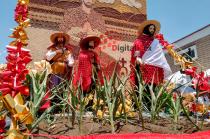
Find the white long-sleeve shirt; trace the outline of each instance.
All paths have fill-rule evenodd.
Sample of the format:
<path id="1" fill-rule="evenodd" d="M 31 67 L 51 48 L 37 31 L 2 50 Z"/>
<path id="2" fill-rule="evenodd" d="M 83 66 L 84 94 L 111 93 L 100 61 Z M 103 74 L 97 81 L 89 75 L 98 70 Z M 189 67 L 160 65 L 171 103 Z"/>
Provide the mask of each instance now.
<path id="1" fill-rule="evenodd" d="M 56 51 L 49 50 L 46 54 L 46 58 L 48 61 L 52 60 L 55 55 L 56 55 Z M 69 68 L 70 67 L 72 67 L 74 63 L 74 58 L 72 54 L 69 54 L 67 60 Z"/>

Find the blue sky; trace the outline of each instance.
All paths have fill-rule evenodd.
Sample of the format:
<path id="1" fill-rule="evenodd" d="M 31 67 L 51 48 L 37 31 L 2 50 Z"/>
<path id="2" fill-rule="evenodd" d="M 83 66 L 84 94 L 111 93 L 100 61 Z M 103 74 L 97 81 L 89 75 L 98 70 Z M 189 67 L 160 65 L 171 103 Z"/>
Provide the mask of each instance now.
<path id="1" fill-rule="evenodd" d="M 13 18 L 14 16 L 14 9 L 16 5 L 16 1 L 18 0 L 1 0 L 0 5 L 0 63 L 1 63 L 5 62 L 5 58 L 6 54 L 5 46 L 9 44 L 13 39 L 12 39 L 7 36 L 11 35 L 12 31 L 9 29 L 12 29 L 17 25 Z"/>
<path id="2" fill-rule="evenodd" d="M 210 0 L 147 0 L 147 9 L 148 19 L 155 19 L 161 22 L 162 27 L 161 30 L 165 37 L 169 42 L 173 42 L 205 26 L 210 23 Z M 0 5 L 0 63 L 5 62 L 4 58 L 6 54 L 5 51 L 5 47 L 12 39 L 8 38 L 8 36 L 13 32 L 9 29 L 15 28 L 16 24 L 13 19 L 14 10 L 16 3 L 17 0 L 1 0 Z"/>
<path id="3" fill-rule="evenodd" d="M 210 0 L 147 0 L 147 9 L 148 19 L 155 19 L 159 21 L 160 21 L 162 27 L 161 30 L 165 37 L 169 42 L 173 42 L 197 30 L 209 24 L 210 24 Z"/>

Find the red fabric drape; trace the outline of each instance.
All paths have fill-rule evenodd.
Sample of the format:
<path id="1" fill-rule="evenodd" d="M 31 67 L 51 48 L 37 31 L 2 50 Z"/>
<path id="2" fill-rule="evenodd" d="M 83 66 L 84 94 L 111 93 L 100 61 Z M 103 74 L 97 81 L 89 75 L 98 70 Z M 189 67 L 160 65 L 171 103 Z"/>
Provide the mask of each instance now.
<path id="1" fill-rule="evenodd" d="M 136 84 L 137 80 L 136 82 L 135 66 L 136 58 L 134 55 L 136 50 L 140 52 L 140 57 L 141 59 L 144 54 L 149 48 L 154 39 L 153 37 L 145 36 L 147 35 L 142 35 L 137 39 L 135 40 L 134 45 L 131 51 L 131 57 L 130 66 L 131 70 L 130 79 L 133 84 Z M 152 80 L 154 84 L 158 84 L 163 82 L 164 76 L 164 72 L 162 68 L 156 66 L 145 64 L 141 65 L 140 64 L 140 69 L 142 76 L 143 79 L 145 83 L 152 83 Z"/>
<path id="2" fill-rule="evenodd" d="M 188 134 L 164 134 L 152 133 L 148 133 L 130 134 L 109 134 L 95 135 L 79 136 L 75 136 L 57 135 L 49 135 L 33 134 L 29 136 L 38 137 L 46 137 L 60 139 L 209 139 L 210 137 L 210 129 L 209 131 L 197 132 L 198 133 Z"/>

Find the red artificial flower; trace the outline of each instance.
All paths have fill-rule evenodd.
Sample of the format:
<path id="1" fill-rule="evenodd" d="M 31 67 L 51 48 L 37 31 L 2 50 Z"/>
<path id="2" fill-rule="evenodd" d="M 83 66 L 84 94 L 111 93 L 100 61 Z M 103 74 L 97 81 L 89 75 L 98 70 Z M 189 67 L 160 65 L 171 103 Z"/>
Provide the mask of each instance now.
<path id="1" fill-rule="evenodd" d="M 192 112 L 196 112 L 196 103 L 192 103 L 190 111 L 191 110 Z"/>
<path id="2" fill-rule="evenodd" d="M 29 55 L 30 50 L 25 48 L 21 48 L 21 52 L 28 53 Z"/>
<path id="3" fill-rule="evenodd" d="M 186 75 L 189 75 L 194 78 L 196 76 L 196 72 L 197 68 L 195 67 L 194 67 L 190 69 L 187 69 L 184 71 Z"/>
<path id="4" fill-rule="evenodd" d="M 8 54 L 8 56 L 6 58 L 8 62 L 7 65 L 8 63 L 8 69 L 13 69 L 17 66 L 15 66 L 17 62 L 19 67 L 20 65 L 22 69 L 24 66 L 25 68 L 26 63 L 27 64 L 32 60 L 30 55 L 27 53 L 20 53 L 22 54 L 18 57 L 16 57 L 16 54 Z"/>
<path id="5" fill-rule="evenodd" d="M 26 63 L 20 62 L 18 64 L 17 62 L 18 72 L 18 73 L 22 71 L 24 69 L 26 69 Z"/>
<path id="6" fill-rule="evenodd" d="M 26 56 L 31 57 L 30 53 L 28 51 L 24 51 L 21 49 L 20 53 L 20 57 L 25 57 Z"/>
<path id="7" fill-rule="evenodd" d="M 7 45 L 9 46 L 6 47 L 8 52 L 12 53 L 16 53 L 17 51 L 17 47 Z"/>
<path id="8" fill-rule="evenodd" d="M 17 53 L 18 52 L 17 48 L 18 46 L 19 47 L 21 51 L 21 52 L 28 53 L 30 52 L 30 50 L 23 48 L 20 47 L 22 47 L 22 43 L 18 43 L 17 46 L 17 47 L 13 46 L 9 46 L 9 45 L 6 47 L 8 52 L 12 52 Z"/>
<path id="9" fill-rule="evenodd" d="M 18 57 L 17 56 L 16 62 L 18 63 L 23 61 L 22 58 Z"/>
<path id="10" fill-rule="evenodd" d="M 192 72 L 191 70 L 191 73 L 189 73 L 193 78 L 192 82 L 194 86 L 194 88 L 196 88 L 201 91 L 206 91 L 210 90 L 210 86 L 208 82 L 208 78 L 204 77 L 205 75 L 205 73 L 204 72 L 200 72 L 198 75 L 195 71 L 196 71 L 195 67 Z M 193 72 L 194 70 L 194 74 Z"/>
<path id="11" fill-rule="evenodd" d="M 167 43 L 166 41 L 163 46 L 165 46 L 165 47 L 169 45 L 168 41 Z"/>
<path id="12" fill-rule="evenodd" d="M 14 88 L 16 92 L 13 96 L 14 96 L 18 93 L 20 92 L 23 96 L 24 95 L 29 96 L 29 91 L 28 87 L 23 85 L 21 85 L 14 87 Z"/>
<path id="13" fill-rule="evenodd" d="M 15 63 L 13 63 L 9 62 L 8 64 L 7 62 L 7 69 L 11 69 L 9 70 L 14 74 L 13 72 L 15 71 Z"/>
<path id="14" fill-rule="evenodd" d="M 0 90 L 3 94 L 4 95 L 8 94 L 8 93 L 13 95 L 11 96 L 15 96 L 18 93 L 20 92 L 27 95 L 29 94 L 29 90 L 27 87 L 22 85 L 25 78 L 28 73 L 28 71 L 26 68 L 26 64 L 28 64 L 32 59 L 31 60 L 30 50 L 22 48 L 23 45 L 22 42 L 18 42 L 17 41 L 16 46 L 8 46 L 6 47 L 8 52 L 8 54 L 6 58 L 7 62 L 7 65 L 6 70 L 3 71 L 0 75 Z M 18 3 L 15 9 L 15 19 L 17 22 L 24 21 L 27 19 L 28 13 L 28 6 L 24 4 Z M 16 81 L 15 83 L 13 82 Z M 14 86 L 15 84 L 15 88 Z"/>
<path id="15" fill-rule="evenodd" d="M 159 40 L 159 41 L 162 45 L 164 42 L 164 40 Z"/>
<path id="16" fill-rule="evenodd" d="M 24 5 L 17 4 L 19 5 L 16 6 L 15 13 L 15 19 L 17 22 L 20 18 L 23 22 L 24 21 L 27 19 L 28 11 L 28 6 Z"/>
<path id="17" fill-rule="evenodd" d="M 154 37 L 159 40 L 164 40 L 163 34 L 158 34 Z"/>
<path id="18" fill-rule="evenodd" d="M 12 72 L 10 71 L 2 71 L 4 72 L 0 73 L 0 78 L 2 78 L 6 76 L 7 76 L 7 77 L 12 75 Z"/>
<path id="19" fill-rule="evenodd" d="M 32 58 L 28 56 L 26 56 L 22 59 L 25 64 L 27 64 L 32 61 Z"/>
<path id="20" fill-rule="evenodd" d="M 28 87 L 25 86 L 23 90 L 20 92 L 22 95 L 29 96 L 30 92 Z"/>
<path id="21" fill-rule="evenodd" d="M 173 93 L 173 97 L 174 101 L 176 101 L 178 96 L 177 97 L 177 93 Z"/>
<path id="22" fill-rule="evenodd" d="M 5 88 L 6 87 L 12 87 L 13 84 L 9 82 L 1 82 L 1 87 Z"/>
<path id="23" fill-rule="evenodd" d="M 12 61 L 16 60 L 16 55 L 14 54 L 9 53 L 7 57 L 6 58 L 7 61 Z"/>
<path id="24" fill-rule="evenodd" d="M 163 34 L 158 34 L 154 37 L 158 40 L 159 40 L 159 42 L 164 48 L 165 50 L 165 47 L 169 45 L 169 43 L 164 39 Z"/>
<path id="25" fill-rule="evenodd" d="M 11 92 L 11 88 L 7 88 L 9 87 L 5 88 L 0 88 L 0 93 L 1 91 L 3 96 Z"/>
<path id="26" fill-rule="evenodd" d="M 204 72 L 200 72 L 199 74 L 199 78 L 202 79 L 206 78 L 205 77 L 204 78 L 205 74 Z"/>
<path id="27" fill-rule="evenodd" d="M 203 82 L 199 83 L 199 90 L 202 91 L 208 91 L 210 88 L 209 83 L 208 85 L 208 81 L 204 80 L 206 81 L 201 81 Z"/>
<path id="28" fill-rule="evenodd" d="M 17 76 L 17 80 L 22 81 L 26 79 L 26 75 L 28 74 L 28 70 L 26 69 L 22 70 Z"/>

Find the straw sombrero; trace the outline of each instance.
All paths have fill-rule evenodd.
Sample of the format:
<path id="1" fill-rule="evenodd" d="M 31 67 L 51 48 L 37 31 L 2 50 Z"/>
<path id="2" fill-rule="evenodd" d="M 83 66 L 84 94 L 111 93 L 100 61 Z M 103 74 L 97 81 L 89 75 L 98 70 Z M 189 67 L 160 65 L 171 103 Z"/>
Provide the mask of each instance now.
<path id="1" fill-rule="evenodd" d="M 66 44 L 68 44 L 70 39 L 70 36 L 68 34 L 64 33 L 56 33 L 52 34 L 50 38 L 51 42 L 53 42 L 54 43 L 56 38 L 59 37 L 64 37 L 66 41 Z"/>
<path id="2" fill-rule="evenodd" d="M 88 36 L 83 39 L 81 39 L 80 43 L 80 47 L 83 47 L 84 48 L 86 44 L 90 41 L 94 41 L 94 48 L 98 47 L 100 43 L 100 38 L 96 36 Z"/>
<path id="3" fill-rule="evenodd" d="M 138 32 L 140 36 L 143 32 L 144 28 L 148 25 L 152 24 L 155 25 L 156 29 L 155 34 L 158 34 L 160 30 L 161 25 L 159 24 L 161 23 L 155 20 L 147 20 L 143 22 L 142 22 L 138 29 Z"/>

